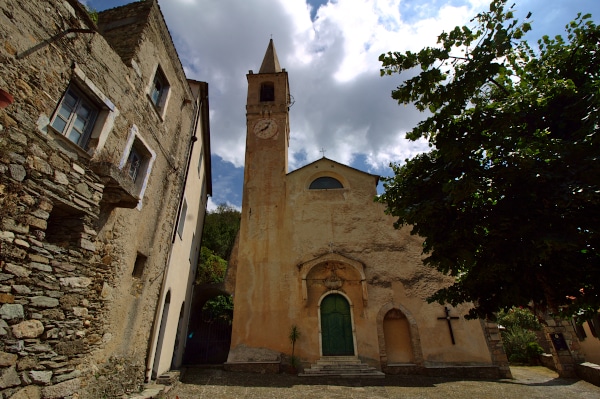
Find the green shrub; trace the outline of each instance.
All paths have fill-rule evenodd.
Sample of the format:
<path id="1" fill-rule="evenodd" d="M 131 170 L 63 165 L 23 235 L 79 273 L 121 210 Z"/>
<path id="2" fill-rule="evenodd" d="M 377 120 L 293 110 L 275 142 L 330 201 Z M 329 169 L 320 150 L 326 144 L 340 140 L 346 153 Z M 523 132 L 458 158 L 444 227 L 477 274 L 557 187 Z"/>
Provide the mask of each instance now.
<path id="1" fill-rule="evenodd" d="M 540 354 L 541 355 L 544 351 L 543 348 L 536 342 L 528 342 L 526 346 L 526 350 L 529 362 L 532 363 L 532 360 L 536 360 Z"/>
<path id="2" fill-rule="evenodd" d="M 511 326 L 502 333 L 503 345 L 510 362 L 525 363 L 529 362 L 529 357 L 527 349 L 529 343 L 536 343 L 536 336 L 534 332 L 518 326 Z"/>

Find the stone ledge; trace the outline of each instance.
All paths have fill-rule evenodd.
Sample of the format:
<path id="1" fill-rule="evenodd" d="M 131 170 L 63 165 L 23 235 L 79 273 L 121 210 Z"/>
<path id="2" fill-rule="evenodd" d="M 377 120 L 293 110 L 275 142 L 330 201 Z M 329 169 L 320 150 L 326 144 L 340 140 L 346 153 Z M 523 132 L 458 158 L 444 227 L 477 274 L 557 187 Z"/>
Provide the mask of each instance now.
<path id="1" fill-rule="evenodd" d="M 577 364 L 575 368 L 576 374 L 578 377 L 588 382 L 597 386 L 600 386 L 600 366 L 596 364 L 588 362 L 584 362 L 586 363 Z"/>
<path id="2" fill-rule="evenodd" d="M 89 165 L 92 171 L 100 176 L 102 182 L 105 186 L 101 202 L 112 205 L 116 207 L 127 208 L 134 208 L 138 205 L 139 197 L 136 193 L 135 183 L 125 175 L 123 171 L 113 164 L 109 162 L 94 162 Z"/>
<path id="3" fill-rule="evenodd" d="M 505 378 L 499 366 L 493 365 L 472 365 L 426 366 L 420 366 L 416 364 L 411 364 L 397 363 L 395 364 L 389 364 L 382 367 L 382 371 L 386 374 L 393 375 L 421 375 L 435 377 L 464 378 L 495 379 L 500 379 Z"/>
<path id="4" fill-rule="evenodd" d="M 394 375 L 411 375 L 422 374 L 421 369 L 423 368 L 415 364 L 401 363 L 388 363 L 387 365 L 383 365 L 382 370 L 385 374 Z"/>
<path id="5" fill-rule="evenodd" d="M 424 370 L 425 371 L 424 375 L 431 376 L 440 377 L 463 378 L 499 379 L 503 378 L 499 367 L 494 365 L 487 366 L 483 365 L 466 365 L 464 366 L 443 366 L 425 367 Z"/>
<path id="6" fill-rule="evenodd" d="M 280 361 L 265 361 L 261 362 L 226 362 L 223 366 L 226 371 L 242 372 L 246 372 L 266 374 L 276 374 L 280 372 Z"/>
<path id="7" fill-rule="evenodd" d="M 552 370 L 556 371 L 556 367 L 555 367 L 552 355 L 547 353 L 544 353 L 539 356 L 539 358 L 541 365 Z"/>

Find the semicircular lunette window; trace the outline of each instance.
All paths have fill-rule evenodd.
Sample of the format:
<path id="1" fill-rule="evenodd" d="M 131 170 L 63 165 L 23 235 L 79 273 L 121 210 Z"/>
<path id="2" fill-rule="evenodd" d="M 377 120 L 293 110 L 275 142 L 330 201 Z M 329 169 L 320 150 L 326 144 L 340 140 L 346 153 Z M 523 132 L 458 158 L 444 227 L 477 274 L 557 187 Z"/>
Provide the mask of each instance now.
<path id="1" fill-rule="evenodd" d="M 343 187 L 342 183 L 338 180 L 332 177 L 327 176 L 323 176 L 316 179 L 310 184 L 309 189 L 342 189 Z"/>

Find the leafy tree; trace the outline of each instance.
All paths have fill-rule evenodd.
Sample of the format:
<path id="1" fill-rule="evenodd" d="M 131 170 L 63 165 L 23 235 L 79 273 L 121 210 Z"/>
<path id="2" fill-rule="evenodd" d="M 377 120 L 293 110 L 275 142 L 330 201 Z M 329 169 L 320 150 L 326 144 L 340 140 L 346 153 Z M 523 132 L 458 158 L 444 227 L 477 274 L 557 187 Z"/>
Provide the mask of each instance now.
<path id="1" fill-rule="evenodd" d="M 428 300 L 455 305 L 465 302 L 475 303 L 468 317 L 493 317 L 497 310 L 530 304 L 564 315 L 583 312 L 594 313 L 600 306 L 600 230 L 600 135 L 598 131 L 600 111 L 600 30 L 591 20 L 591 15 L 579 15 L 566 26 L 566 38 L 542 36 L 534 49 L 522 37 L 531 27 L 530 23 L 516 21 L 512 7 L 506 7 L 505 0 L 492 0 L 489 11 L 478 14 L 472 21 L 473 28 L 462 26 L 439 36 L 437 46 L 424 48 L 417 53 L 390 52 L 380 56 L 382 75 L 421 69 L 391 93 L 399 103 L 414 103 L 420 111 L 429 111 L 428 117 L 406 135 L 410 139 L 426 138 L 432 150 L 407 161 L 404 165 L 392 164 L 394 176 L 384 179 L 385 192 L 380 198 L 390 214 L 398 217 L 395 226 L 412 225 L 412 233 L 424 237 L 423 250 L 427 257 L 424 263 L 456 278 L 454 284 L 435 293 Z"/>
<path id="2" fill-rule="evenodd" d="M 224 281 L 227 265 L 227 260 L 233 247 L 240 225 L 240 212 L 234 208 L 225 204 L 219 204 L 216 210 L 207 214 L 204 225 L 203 234 L 203 240 L 199 259 L 198 270 L 196 280 L 196 284 L 219 283 Z"/>
<path id="3" fill-rule="evenodd" d="M 204 305 L 202 309 L 203 317 L 205 322 L 209 322 L 219 320 L 225 321 L 231 324 L 233 317 L 233 297 L 230 295 L 220 295 L 216 297 L 208 300 Z"/>
<path id="4" fill-rule="evenodd" d="M 240 226 L 240 212 L 234 208 L 225 204 L 219 204 L 216 210 L 207 214 L 205 221 L 203 233 L 203 239 L 196 278 L 196 284 L 218 284 L 224 281 L 227 269 L 227 262 L 234 244 Z M 212 320 L 221 319 L 231 323 L 233 311 L 233 298 L 228 295 L 220 295 L 207 301 L 203 306 L 203 315 Z"/>
<path id="5" fill-rule="evenodd" d="M 233 207 L 223 203 L 218 205 L 216 210 L 207 214 L 203 232 L 203 245 L 211 250 L 217 255 L 224 259 L 228 259 L 234 244 L 240 225 L 241 213 Z"/>
<path id="6" fill-rule="evenodd" d="M 530 330 L 540 330 L 542 326 L 535 315 L 527 308 L 521 308 L 513 307 L 507 311 L 503 310 L 497 313 L 497 323 L 507 328 L 518 327 Z"/>
<path id="7" fill-rule="evenodd" d="M 224 281 L 227 268 L 227 262 L 208 248 L 203 245 L 201 248 L 199 264 L 196 279 L 196 284 L 203 284 L 220 283 Z"/>

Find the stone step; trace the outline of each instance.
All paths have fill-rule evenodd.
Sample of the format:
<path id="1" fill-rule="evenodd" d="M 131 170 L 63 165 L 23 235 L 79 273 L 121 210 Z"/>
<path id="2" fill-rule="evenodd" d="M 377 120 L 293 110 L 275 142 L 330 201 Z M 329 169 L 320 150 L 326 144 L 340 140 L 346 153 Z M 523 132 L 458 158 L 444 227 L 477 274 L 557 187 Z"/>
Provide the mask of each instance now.
<path id="1" fill-rule="evenodd" d="M 298 376 L 303 377 L 339 377 L 348 378 L 352 377 L 359 378 L 385 378 L 385 374 L 376 370 L 365 372 L 360 373 L 352 372 L 309 372 L 306 369 L 304 373 L 299 373 Z"/>
<path id="2" fill-rule="evenodd" d="M 329 356 L 327 357 L 323 357 L 318 360 L 317 359 L 317 364 L 361 364 L 361 362 L 358 358 L 354 357 L 345 357 L 341 356 L 337 357 L 333 356 Z"/>
<path id="3" fill-rule="evenodd" d="M 373 367 L 363 363 L 357 357 L 337 357 L 329 356 L 327 357 L 323 357 L 310 367 L 304 370 L 304 372 L 299 374 L 299 376 L 313 377 L 322 376 L 356 377 L 367 378 L 384 378 L 384 374 Z"/>
<path id="4" fill-rule="evenodd" d="M 326 374 L 330 375 L 335 374 L 339 374 L 343 373 L 345 374 L 349 373 L 356 374 L 368 374 L 374 372 L 378 372 L 378 371 L 374 369 L 370 369 L 354 370 L 353 369 L 343 370 L 338 369 L 336 370 L 331 369 L 329 370 L 309 369 L 305 369 L 303 374 Z"/>
<path id="5" fill-rule="evenodd" d="M 321 360 L 317 360 L 316 364 L 333 364 L 331 365 L 343 364 L 358 365 L 363 364 L 360 360 L 352 361 L 339 361 Z"/>
<path id="6" fill-rule="evenodd" d="M 372 368 L 366 365 L 347 365 L 341 364 L 339 365 L 312 365 L 312 369 L 333 370 L 345 369 L 346 370 L 357 370 L 366 369 L 370 369 Z"/>

